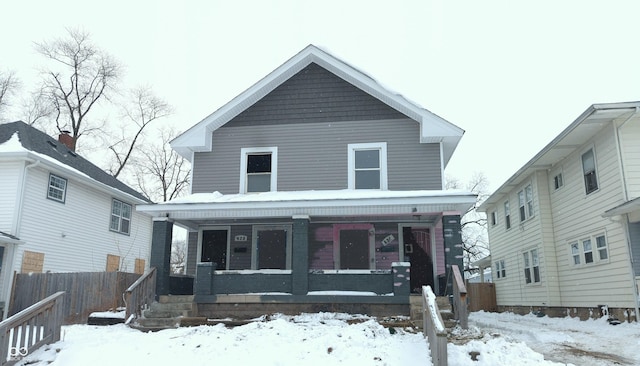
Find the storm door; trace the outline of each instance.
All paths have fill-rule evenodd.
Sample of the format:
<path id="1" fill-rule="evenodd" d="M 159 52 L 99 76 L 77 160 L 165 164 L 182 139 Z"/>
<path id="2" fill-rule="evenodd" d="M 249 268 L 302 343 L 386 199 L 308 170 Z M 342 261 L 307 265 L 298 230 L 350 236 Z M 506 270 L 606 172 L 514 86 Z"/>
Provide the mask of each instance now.
<path id="1" fill-rule="evenodd" d="M 427 285 L 431 286 L 432 290 L 437 293 L 438 287 L 434 280 L 434 261 L 432 257 L 433 253 L 433 249 L 431 243 L 431 233 L 429 228 L 423 227 L 402 226 L 402 234 L 404 254 L 405 261 L 410 262 L 410 280 L 411 292 L 420 293 L 422 286 Z"/>
<path id="2" fill-rule="evenodd" d="M 219 270 L 227 270 L 227 256 L 229 245 L 229 233 L 227 229 L 211 229 L 211 230 L 202 230 L 201 253 L 200 262 L 212 262 L 217 264 L 216 269 Z"/>

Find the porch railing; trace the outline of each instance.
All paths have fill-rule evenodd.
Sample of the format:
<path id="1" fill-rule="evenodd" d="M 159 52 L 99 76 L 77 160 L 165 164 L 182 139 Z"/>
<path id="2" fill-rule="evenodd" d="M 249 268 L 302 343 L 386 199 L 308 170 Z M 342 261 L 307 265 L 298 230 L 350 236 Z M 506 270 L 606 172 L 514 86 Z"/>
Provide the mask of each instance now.
<path id="1" fill-rule="evenodd" d="M 452 265 L 453 277 L 453 300 L 452 298 L 454 316 L 461 328 L 468 329 L 468 321 L 467 292 L 466 287 L 458 266 L 456 265 Z"/>
<path id="2" fill-rule="evenodd" d="M 156 268 L 153 267 L 148 270 L 125 291 L 123 295 L 126 307 L 125 322 L 128 323 L 135 318 L 139 318 L 142 314 L 142 311 L 155 300 L 156 280 Z"/>
<path id="3" fill-rule="evenodd" d="M 423 331 L 427 339 L 431 355 L 432 364 L 435 366 L 447 366 L 447 334 L 446 329 L 436 302 L 436 297 L 430 286 L 422 286 Z"/>
<path id="4" fill-rule="evenodd" d="M 0 366 L 16 364 L 23 357 L 43 345 L 56 342 L 60 339 L 63 320 L 63 302 L 65 291 L 60 291 L 36 303 L 6 319 L 0 323 Z"/>

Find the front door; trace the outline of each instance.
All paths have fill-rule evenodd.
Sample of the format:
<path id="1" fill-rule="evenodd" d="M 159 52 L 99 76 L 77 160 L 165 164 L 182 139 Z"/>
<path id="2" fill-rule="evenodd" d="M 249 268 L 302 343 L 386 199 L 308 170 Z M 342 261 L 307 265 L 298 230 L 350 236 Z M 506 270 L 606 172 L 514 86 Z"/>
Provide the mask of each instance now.
<path id="1" fill-rule="evenodd" d="M 403 236 L 405 260 L 410 263 L 410 280 L 411 292 L 420 293 L 423 285 L 429 285 L 435 293 L 438 290 L 434 281 L 434 271 L 433 262 L 431 256 L 431 247 L 430 232 L 428 228 L 410 227 L 403 227 Z"/>
<path id="2" fill-rule="evenodd" d="M 228 236 L 228 230 L 224 229 L 215 229 L 211 230 L 203 230 L 202 234 L 201 255 L 200 262 L 212 262 L 217 264 L 216 269 L 221 270 L 227 270 L 227 264 Z"/>

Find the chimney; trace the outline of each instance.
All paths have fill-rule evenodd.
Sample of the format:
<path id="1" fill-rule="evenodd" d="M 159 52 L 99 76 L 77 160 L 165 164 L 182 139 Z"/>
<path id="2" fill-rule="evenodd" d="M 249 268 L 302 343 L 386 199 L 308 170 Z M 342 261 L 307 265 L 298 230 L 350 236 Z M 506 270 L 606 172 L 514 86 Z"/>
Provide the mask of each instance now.
<path id="1" fill-rule="evenodd" d="M 58 140 L 60 142 L 64 144 L 69 150 L 73 151 L 75 150 L 73 146 L 73 140 L 71 136 L 68 131 L 63 130 L 59 135 Z"/>

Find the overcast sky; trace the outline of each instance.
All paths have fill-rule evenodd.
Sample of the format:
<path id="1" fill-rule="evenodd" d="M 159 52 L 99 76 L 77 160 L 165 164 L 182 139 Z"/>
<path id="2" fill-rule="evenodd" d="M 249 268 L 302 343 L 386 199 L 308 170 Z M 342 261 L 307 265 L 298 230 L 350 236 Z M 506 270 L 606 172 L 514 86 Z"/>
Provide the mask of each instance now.
<path id="1" fill-rule="evenodd" d="M 79 27 L 89 32 L 95 44 L 112 54 L 126 67 L 125 85 L 150 84 L 155 92 L 175 107 L 176 112 L 168 121 L 184 131 L 249 87 L 309 44 L 314 44 L 366 72 L 383 84 L 467 131 L 445 172 L 466 182 L 474 171 L 488 176 L 491 191 L 497 188 L 593 103 L 632 101 L 640 100 L 640 26 L 638 22 L 640 1 L 509 1 L 483 0 L 356 1 L 342 0 L 171 1 L 111 0 L 106 2 L 20 0 L 4 4 L 0 33 L 0 70 L 16 70 L 25 90 L 31 87 L 36 68 L 44 60 L 34 51 L 33 43 L 64 36 L 66 27 Z"/>

